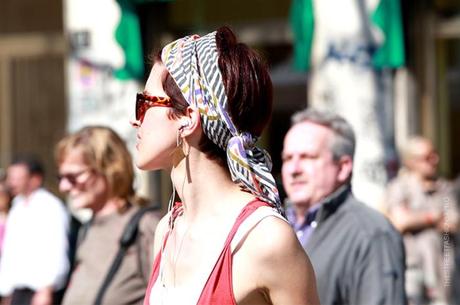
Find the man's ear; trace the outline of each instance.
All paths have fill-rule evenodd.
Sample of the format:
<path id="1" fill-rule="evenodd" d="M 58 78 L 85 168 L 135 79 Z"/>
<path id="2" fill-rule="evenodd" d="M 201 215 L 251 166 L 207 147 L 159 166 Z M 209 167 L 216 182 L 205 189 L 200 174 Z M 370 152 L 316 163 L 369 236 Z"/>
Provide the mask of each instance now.
<path id="1" fill-rule="evenodd" d="M 339 169 L 337 177 L 340 182 L 345 182 L 350 179 L 352 173 L 353 167 L 353 161 L 351 157 L 347 155 L 343 155 L 345 156 L 341 156 L 338 162 Z"/>

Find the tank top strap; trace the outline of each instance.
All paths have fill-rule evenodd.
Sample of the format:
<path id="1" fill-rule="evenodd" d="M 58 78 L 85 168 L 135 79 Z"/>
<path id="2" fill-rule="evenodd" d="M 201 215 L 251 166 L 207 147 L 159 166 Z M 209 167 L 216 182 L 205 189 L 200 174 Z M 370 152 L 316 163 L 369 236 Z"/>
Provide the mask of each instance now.
<path id="1" fill-rule="evenodd" d="M 209 271 L 204 271 L 202 284 L 197 285 L 196 287 L 203 285 L 201 291 L 198 295 L 198 300 L 197 304 L 236 304 L 234 300 L 232 282 L 231 260 L 232 253 L 254 226 L 263 219 L 269 216 L 274 216 L 285 220 L 278 212 L 267 203 L 256 199 L 248 203 L 242 210 L 236 219 L 226 238 L 222 251 L 214 265 L 211 265 Z M 161 261 L 161 250 L 155 259 L 152 273 L 144 301 L 144 305 L 150 304 L 150 295 L 153 287 L 158 278 Z M 174 221 L 181 211 L 183 207 L 179 204 L 174 206 L 172 213 L 173 222 L 170 224 L 174 226 Z M 165 246 L 170 232 L 168 230 L 164 237 L 163 243 Z M 222 300 L 220 303 L 216 300 Z"/>
<path id="2" fill-rule="evenodd" d="M 256 199 L 248 203 L 242 210 L 235 221 L 235 222 L 227 237 L 225 244 L 225 247 L 230 245 L 235 236 L 239 230 L 242 223 L 244 223 L 247 218 L 251 215 L 258 209 L 261 207 L 270 207 L 268 203 L 261 201 Z"/>
<path id="3" fill-rule="evenodd" d="M 278 212 L 274 207 L 266 205 L 259 206 L 258 208 L 249 215 L 245 220 L 241 222 L 237 231 L 232 239 L 230 247 L 232 253 L 239 247 L 242 241 L 257 224 L 261 221 L 267 217 L 273 216 L 283 220 L 287 222 L 287 220 L 281 215 Z"/>
<path id="4" fill-rule="evenodd" d="M 236 240 L 236 247 L 253 227 L 264 218 L 272 215 L 275 216 L 279 214 L 266 203 L 259 200 L 255 200 L 248 203 L 243 209 L 237 218 L 227 238 L 223 249 L 220 256 L 213 269 L 204 288 L 197 304 L 200 305 L 221 304 L 236 305 L 233 291 L 232 262 L 233 241 Z"/>

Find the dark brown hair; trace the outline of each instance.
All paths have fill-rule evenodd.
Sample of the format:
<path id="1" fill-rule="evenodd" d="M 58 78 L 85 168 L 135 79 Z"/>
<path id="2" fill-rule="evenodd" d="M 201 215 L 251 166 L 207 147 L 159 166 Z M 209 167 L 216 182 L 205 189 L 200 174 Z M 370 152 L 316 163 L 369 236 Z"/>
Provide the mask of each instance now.
<path id="1" fill-rule="evenodd" d="M 256 52 L 243 43 L 239 43 L 235 35 L 229 27 L 222 27 L 217 30 L 216 37 L 216 43 L 219 54 L 218 64 L 221 72 L 228 100 L 228 107 L 230 115 L 234 124 L 240 132 L 248 132 L 259 137 L 270 118 L 272 110 L 272 84 L 267 65 Z M 172 115 L 178 117 L 184 115 L 188 105 L 180 90 L 172 77 L 168 74 L 163 85 L 165 91 L 172 100 L 174 106 Z M 199 147 L 209 158 L 217 161 L 222 165 L 226 165 L 226 152 L 221 149 L 206 136 L 200 139 Z"/>

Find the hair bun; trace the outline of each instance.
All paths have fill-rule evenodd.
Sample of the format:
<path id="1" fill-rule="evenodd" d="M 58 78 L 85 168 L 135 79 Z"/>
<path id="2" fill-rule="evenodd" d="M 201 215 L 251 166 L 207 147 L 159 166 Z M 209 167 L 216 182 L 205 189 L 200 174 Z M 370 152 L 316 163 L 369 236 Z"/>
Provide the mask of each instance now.
<path id="1" fill-rule="evenodd" d="M 229 51 L 237 45 L 237 39 L 235 35 L 229 27 L 225 26 L 224 26 L 217 29 L 216 38 L 216 43 L 218 46 L 220 52 L 227 52 Z"/>

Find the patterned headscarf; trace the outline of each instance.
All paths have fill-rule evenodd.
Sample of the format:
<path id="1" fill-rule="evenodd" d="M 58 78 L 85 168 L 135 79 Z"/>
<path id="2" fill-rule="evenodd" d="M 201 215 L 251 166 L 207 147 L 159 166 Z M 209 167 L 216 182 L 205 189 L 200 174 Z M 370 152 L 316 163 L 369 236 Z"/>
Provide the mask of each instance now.
<path id="1" fill-rule="evenodd" d="M 235 126 L 228 112 L 228 103 L 222 78 L 218 65 L 218 53 L 215 36 L 216 31 L 201 37 L 197 35 L 183 37 L 169 44 L 163 48 L 161 57 L 164 64 L 180 89 L 188 104 L 197 107 L 200 113 L 203 128 L 205 135 L 226 152 L 228 166 L 233 182 L 238 183 L 255 195 L 271 204 L 282 212 L 277 188 L 271 172 L 272 163 L 269 155 L 266 151 L 255 146 L 257 138 L 247 132 L 240 132 Z"/>

